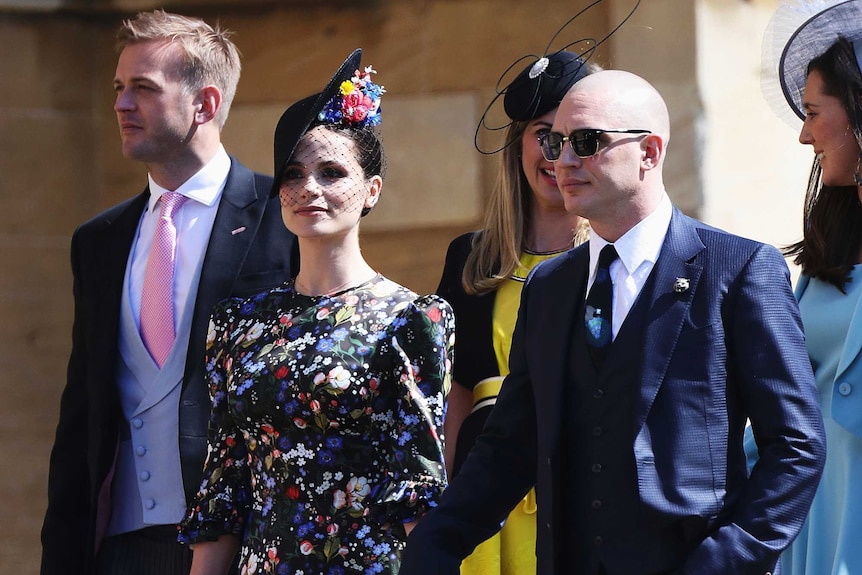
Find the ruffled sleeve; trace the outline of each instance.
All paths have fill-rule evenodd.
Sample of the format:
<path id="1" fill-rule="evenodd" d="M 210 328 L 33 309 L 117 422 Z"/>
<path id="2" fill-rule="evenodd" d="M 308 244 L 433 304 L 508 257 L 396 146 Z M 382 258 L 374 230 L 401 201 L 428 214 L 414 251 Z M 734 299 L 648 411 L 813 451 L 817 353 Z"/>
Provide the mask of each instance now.
<path id="1" fill-rule="evenodd" d="M 449 304 L 438 296 L 431 295 L 418 298 L 404 309 L 394 323 L 391 337 L 384 343 L 392 360 L 390 377 L 397 390 L 394 418 L 386 422 L 385 460 L 387 464 L 386 477 L 374 494 L 381 523 L 408 522 L 417 519 L 431 507 L 435 507 L 446 484 L 442 434 L 445 397 L 450 387 L 454 340 L 454 317 Z"/>
<path id="2" fill-rule="evenodd" d="M 180 525 L 179 541 L 186 543 L 216 540 L 220 535 L 231 534 L 242 535 L 250 503 L 250 478 L 245 441 L 229 410 L 228 392 L 231 382 L 231 365 L 230 345 L 232 327 L 236 322 L 235 314 L 236 308 L 231 306 L 232 299 L 217 306 L 211 318 L 207 336 L 206 373 L 212 404 L 208 433 L 208 452 L 203 472 L 203 478 L 199 491 L 190 505 L 186 517 Z"/>

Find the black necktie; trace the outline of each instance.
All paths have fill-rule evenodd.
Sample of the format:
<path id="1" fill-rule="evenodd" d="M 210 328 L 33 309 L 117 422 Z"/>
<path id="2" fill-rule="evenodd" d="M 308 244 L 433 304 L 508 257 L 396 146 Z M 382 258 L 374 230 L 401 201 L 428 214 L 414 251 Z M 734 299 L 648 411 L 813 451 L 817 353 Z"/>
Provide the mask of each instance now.
<path id="1" fill-rule="evenodd" d="M 601 251 L 599 256 L 595 279 L 585 302 L 585 321 L 588 349 L 595 368 L 600 368 L 612 341 L 612 317 L 613 287 L 609 269 L 612 262 L 617 259 L 618 255 L 613 244 L 608 244 Z"/>

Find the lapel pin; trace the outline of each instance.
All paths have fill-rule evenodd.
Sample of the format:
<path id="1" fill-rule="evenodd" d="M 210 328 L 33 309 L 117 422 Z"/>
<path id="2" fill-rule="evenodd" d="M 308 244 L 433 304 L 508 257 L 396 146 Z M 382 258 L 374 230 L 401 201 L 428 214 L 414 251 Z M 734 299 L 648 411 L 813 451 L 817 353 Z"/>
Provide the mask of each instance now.
<path id="1" fill-rule="evenodd" d="M 673 287 L 674 292 L 679 293 L 683 293 L 687 291 L 690 287 L 690 278 L 685 278 L 677 277 L 674 282 Z"/>
<path id="2" fill-rule="evenodd" d="M 241 226 L 231 231 L 231 234 L 234 235 L 241 233 L 246 230 L 246 227 L 245 226 Z"/>

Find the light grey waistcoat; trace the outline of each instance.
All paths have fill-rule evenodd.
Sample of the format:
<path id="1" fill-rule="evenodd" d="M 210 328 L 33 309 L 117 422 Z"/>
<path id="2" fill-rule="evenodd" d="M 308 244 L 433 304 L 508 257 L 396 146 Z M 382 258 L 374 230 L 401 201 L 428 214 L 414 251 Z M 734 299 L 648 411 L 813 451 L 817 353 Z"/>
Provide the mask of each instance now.
<path id="1" fill-rule="evenodd" d="M 203 260 L 201 257 L 194 275 L 184 310 L 176 310 L 179 316 L 174 347 L 160 370 L 144 345 L 132 312 L 128 286 L 131 265 L 127 265 L 121 306 L 119 352 L 116 379 L 125 421 L 120 424 L 121 434 L 112 487 L 112 512 L 106 535 L 113 535 L 139 529 L 147 526 L 178 523 L 184 516 L 186 508 L 178 445 L 178 423 L 179 405 L 193 313 Z"/>

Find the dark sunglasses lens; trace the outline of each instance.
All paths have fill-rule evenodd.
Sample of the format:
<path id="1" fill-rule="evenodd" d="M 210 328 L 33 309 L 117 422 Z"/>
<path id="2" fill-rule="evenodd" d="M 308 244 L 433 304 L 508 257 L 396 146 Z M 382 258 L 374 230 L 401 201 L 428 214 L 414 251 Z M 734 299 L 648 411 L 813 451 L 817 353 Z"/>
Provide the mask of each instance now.
<path id="1" fill-rule="evenodd" d="M 540 143 L 541 148 L 544 158 L 548 161 L 555 161 L 560 157 L 563 141 L 563 137 L 559 134 L 551 132 L 541 136 Z"/>
<path id="2" fill-rule="evenodd" d="M 575 152 L 579 157 L 584 158 L 593 156 L 598 151 L 599 135 L 595 130 L 576 130 L 568 137 L 571 143 Z"/>

